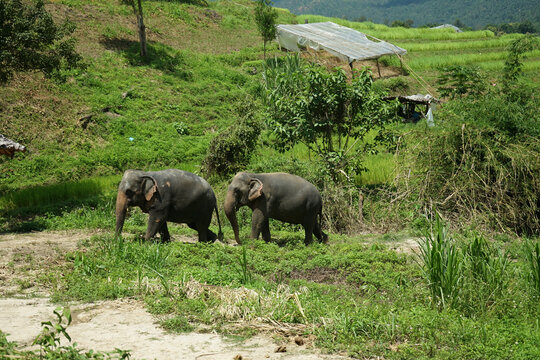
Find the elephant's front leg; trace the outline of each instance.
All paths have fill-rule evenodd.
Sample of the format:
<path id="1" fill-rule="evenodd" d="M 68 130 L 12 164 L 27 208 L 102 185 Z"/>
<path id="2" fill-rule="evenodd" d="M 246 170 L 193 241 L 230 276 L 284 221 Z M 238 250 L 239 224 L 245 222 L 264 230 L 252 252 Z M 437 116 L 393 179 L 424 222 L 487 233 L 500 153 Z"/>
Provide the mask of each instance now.
<path id="1" fill-rule="evenodd" d="M 265 213 L 261 209 L 255 208 L 252 214 L 252 223 L 251 238 L 258 239 L 260 233 L 263 232 L 263 238 L 266 242 L 270 242 L 269 220 Z"/>
<path id="2" fill-rule="evenodd" d="M 150 212 L 149 217 L 146 235 L 145 236 L 145 240 L 148 240 L 154 237 L 159 230 L 165 225 L 166 228 L 166 224 L 165 219 L 166 218 L 163 214 L 154 212 Z M 168 234 L 168 230 L 167 228 L 167 232 Z"/>

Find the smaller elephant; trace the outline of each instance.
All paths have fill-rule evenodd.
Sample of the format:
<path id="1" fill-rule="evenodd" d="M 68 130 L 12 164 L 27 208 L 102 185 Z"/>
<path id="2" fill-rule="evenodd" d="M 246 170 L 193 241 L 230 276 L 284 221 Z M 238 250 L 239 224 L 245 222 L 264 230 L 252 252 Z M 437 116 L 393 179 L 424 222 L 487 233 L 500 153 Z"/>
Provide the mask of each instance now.
<path id="1" fill-rule="evenodd" d="M 319 220 L 322 210 L 322 199 L 320 193 L 314 185 L 299 176 L 285 173 L 264 173 L 258 174 L 241 172 L 236 174 L 229 186 L 224 205 L 225 214 L 231 223 L 237 243 L 241 243 L 239 236 L 239 229 L 237 221 L 236 212 L 241 206 L 249 206 L 252 210 L 252 223 L 251 238 L 258 238 L 261 231 L 264 240 L 268 242 L 271 240 L 269 225 L 270 218 L 293 224 L 301 224 L 305 230 L 305 245 L 312 243 L 312 233 L 322 242 L 327 242 L 328 237 L 321 229 Z"/>
<path id="2" fill-rule="evenodd" d="M 137 170 L 126 170 L 119 185 L 116 204 L 116 236 L 121 234 L 128 206 L 139 206 L 142 211 L 149 214 L 148 226 L 145 237 L 146 241 L 155 236 L 159 230 L 162 241 L 170 241 L 170 236 L 166 222 L 185 223 L 191 228 L 198 232 L 198 240 L 202 242 L 213 241 L 217 238 L 223 238 L 215 194 L 208 182 L 195 174 L 185 171 L 174 169 L 152 172 L 145 172 Z M 218 237 L 209 228 L 212 215 L 215 209 L 219 227 Z"/>

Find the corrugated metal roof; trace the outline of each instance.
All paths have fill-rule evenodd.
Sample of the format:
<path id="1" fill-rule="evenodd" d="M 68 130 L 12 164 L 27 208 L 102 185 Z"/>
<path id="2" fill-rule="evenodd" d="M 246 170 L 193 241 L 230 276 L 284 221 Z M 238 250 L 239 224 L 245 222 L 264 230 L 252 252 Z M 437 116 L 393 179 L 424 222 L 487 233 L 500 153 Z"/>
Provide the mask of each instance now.
<path id="1" fill-rule="evenodd" d="M 291 25 L 277 25 L 277 39 L 280 45 L 291 51 L 299 51 L 303 48 L 308 47 L 315 50 L 323 50 L 327 51 L 349 63 L 358 60 L 376 59 L 384 55 L 405 54 L 406 50 L 384 41 L 373 38 L 374 40 L 368 39 L 367 35 L 353 29 L 330 22 L 324 22 L 320 23 Z"/>

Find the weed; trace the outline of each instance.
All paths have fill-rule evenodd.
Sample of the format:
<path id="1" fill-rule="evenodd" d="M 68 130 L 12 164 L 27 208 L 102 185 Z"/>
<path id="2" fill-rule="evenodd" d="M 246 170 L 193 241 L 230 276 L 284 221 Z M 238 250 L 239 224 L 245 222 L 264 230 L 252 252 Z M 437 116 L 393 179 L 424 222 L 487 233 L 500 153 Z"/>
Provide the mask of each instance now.
<path id="1" fill-rule="evenodd" d="M 419 257 L 424 275 L 428 282 L 433 302 L 440 310 L 448 306 L 454 306 L 458 298 L 463 268 L 463 257 L 453 240 L 448 233 L 448 228 L 444 223 L 438 213 L 435 214 L 435 220 L 431 222 L 429 229 L 425 230 L 424 238 L 419 242 L 420 252 Z"/>
<path id="2" fill-rule="evenodd" d="M 240 279 L 240 283 L 244 285 L 249 285 L 252 281 L 252 275 L 249 269 L 248 270 L 247 250 L 246 245 L 242 245 L 242 251 L 240 257 L 238 258 L 238 262 L 239 268 L 238 266 L 237 272 L 239 273 Z"/>

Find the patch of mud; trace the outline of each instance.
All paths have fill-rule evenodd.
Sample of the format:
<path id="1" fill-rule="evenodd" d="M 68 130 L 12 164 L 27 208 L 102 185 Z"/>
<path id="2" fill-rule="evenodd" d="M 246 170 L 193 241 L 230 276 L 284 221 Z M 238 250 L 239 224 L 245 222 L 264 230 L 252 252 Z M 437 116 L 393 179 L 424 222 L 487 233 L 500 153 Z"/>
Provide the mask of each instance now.
<path id="1" fill-rule="evenodd" d="M 406 238 L 406 239 L 394 242 L 390 244 L 389 243 L 389 248 L 398 252 L 405 253 L 410 255 L 414 255 L 418 253 L 419 251 L 419 246 L 418 242 L 419 238 Z"/>
<path id="2" fill-rule="evenodd" d="M 114 300 L 90 304 L 77 304 L 71 306 L 73 321 L 66 331 L 77 344 L 78 348 L 112 352 L 116 348 L 131 351 L 132 359 L 203 359 L 207 360 L 230 359 L 288 359 L 313 360 L 348 359 L 343 356 L 322 354 L 304 343 L 290 337 L 277 344 L 269 336 L 259 335 L 242 342 L 231 340 L 214 333 L 169 334 L 157 326 L 152 316 L 146 312 L 142 303 L 131 299 Z M 53 310 L 57 307 L 44 299 L 0 299 L 0 329 L 8 334 L 8 340 L 16 342 L 26 347 L 30 346 L 34 338 L 39 334 L 41 321 L 53 320 Z M 286 352 L 275 352 L 279 347 Z"/>
<path id="3" fill-rule="evenodd" d="M 301 279 L 318 283 L 322 283 L 338 285 L 347 284 L 347 274 L 341 269 L 334 269 L 321 267 L 308 270 L 293 270 L 288 277 L 291 279 Z"/>
<path id="4" fill-rule="evenodd" d="M 47 291 L 39 282 L 40 275 L 47 273 L 48 269 L 53 266 L 57 266 L 63 262 L 65 253 L 76 250 L 78 241 L 91 237 L 94 233 L 83 233 L 79 231 L 61 231 L 56 232 L 46 232 L 15 234 L 0 234 L 0 296 L 9 296 L 15 294 L 29 294 L 46 295 Z"/>

